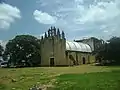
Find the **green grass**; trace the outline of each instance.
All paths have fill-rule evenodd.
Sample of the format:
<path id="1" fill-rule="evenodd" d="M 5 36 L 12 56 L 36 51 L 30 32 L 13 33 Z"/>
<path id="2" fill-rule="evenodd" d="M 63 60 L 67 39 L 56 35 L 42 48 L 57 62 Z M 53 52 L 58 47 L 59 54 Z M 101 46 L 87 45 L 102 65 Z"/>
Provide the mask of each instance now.
<path id="1" fill-rule="evenodd" d="M 14 68 L 10 69 L 4 68 L 0 68 L 0 90 L 27 90 L 31 87 L 36 84 L 36 85 L 40 86 L 41 85 L 54 85 L 54 89 L 59 90 L 118 90 L 120 87 L 119 88 L 120 82 L 120 67 L 103 67 L 99 66 L 81 65 L 83 66 L 71 67 L 47 67 L 29 68 Z"/>
<path id="2" fill-rule="evenodd" d="M 114 71 L 112 72 L 104 72 L 96 73 L 80 74 L 65 74 L 58 77 L 57 76 L 57 81 L 55 82 L 59 82 L 56 85 L 56 90 L 62 90 L 60 89 L 65 90 L 120 90 L 120 71 Z"/>

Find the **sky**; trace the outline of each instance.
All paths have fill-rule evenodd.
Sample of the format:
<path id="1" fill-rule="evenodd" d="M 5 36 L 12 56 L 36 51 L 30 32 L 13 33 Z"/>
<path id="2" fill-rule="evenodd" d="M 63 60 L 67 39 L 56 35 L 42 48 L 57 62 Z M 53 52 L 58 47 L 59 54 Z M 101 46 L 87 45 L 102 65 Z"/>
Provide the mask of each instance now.
<path id="1" fill-rule="evenodd" d="M 59 28 L 65 32 L 66 33 L 66 37 L 69 41 L 70 40 L 85 38 L 90 37 L 92 36 L 104 39 L 106 40 L 113 36 L 119 36 L 120 31 L 119 26 L 120 28 L 120 0 L 0 0 L 0 43 L 5 44 L 8 40 L 12 39 L 17 35 L 26 34 L 30 34 L 39 37 L 45 32 L 52 26 Z"/>

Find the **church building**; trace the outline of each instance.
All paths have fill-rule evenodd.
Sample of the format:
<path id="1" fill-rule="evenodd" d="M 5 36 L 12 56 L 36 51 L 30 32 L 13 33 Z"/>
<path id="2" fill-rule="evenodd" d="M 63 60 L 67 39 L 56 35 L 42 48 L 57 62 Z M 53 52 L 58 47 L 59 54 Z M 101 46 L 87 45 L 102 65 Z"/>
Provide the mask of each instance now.
<path id="1" fill-rule="evenodd" d="M 40 49 L 41 55 L 41 66 L 71 66 L 76 65 L 87 64 L 94 63 L 95 61 L 95 56 L 91 53 L 93 52 L 93 48 L 94 48 L 91 43 L 92 43 L 91 41 L 89 45 L 89 43 L 85 43 L 80 41 L 67 41 L 65 37 L 65 33 L 62 31 L 61 33 L 60 30 L 55 28 L 56 27 L 52 27 L 47 31 L 49 32 L 45 32 L 44 36 L 41 37 L 41 46 L 40 44 L 41 50 Z"/>

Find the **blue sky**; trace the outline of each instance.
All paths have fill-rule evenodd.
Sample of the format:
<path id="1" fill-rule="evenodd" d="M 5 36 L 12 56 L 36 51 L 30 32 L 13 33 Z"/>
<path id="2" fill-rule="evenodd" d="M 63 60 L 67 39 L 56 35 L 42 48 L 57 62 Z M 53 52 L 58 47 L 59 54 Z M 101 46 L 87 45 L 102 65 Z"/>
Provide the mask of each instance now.
<path id="1" fill-rule="evenodd" d="M 93 36 L 105 39 L 109 39 L 112 36 L 119 36 L 120 30 L 119 31 L 120 23 L 120 1 L 118 0 L 4 0 L 0 5 L 0 42 L 4 42 L 11 39 L 15 36 L 19 34 L 30 34 L 35 36 L 38 37 L 44 33 L 51 26 L 55 26 L 59 28 L 64 31 L 65 31 L 66 35 L 69 40 L 85 38 Z"/>

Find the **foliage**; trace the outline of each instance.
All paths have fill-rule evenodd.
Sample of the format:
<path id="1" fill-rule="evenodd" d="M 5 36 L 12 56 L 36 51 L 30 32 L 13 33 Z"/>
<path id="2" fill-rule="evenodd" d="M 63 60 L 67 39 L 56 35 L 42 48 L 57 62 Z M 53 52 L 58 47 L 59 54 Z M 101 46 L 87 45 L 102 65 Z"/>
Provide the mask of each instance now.
<path id="1" fill-rule="evenodd" d="M 4 50 L 2 45 L 0 43 L 0 55 L 1 57 Z"/>
<path id="2" fill-rule="evenodd" d="M 101 48 L 98 50 L 97 59 L 98 57 L 103 59 L 103 61 L 107 61 L 106 60 L 112 63 L 109 63 L 111 64 L 115 63 L 113 64 L 120 64 L 120 59 L 119 61 L 120 57 L 120 54 L 119 56 L 120 50 L 120 37 L 112 37 L 109 41 L 108 39 L 108 43 L 105 43 L 102 48 Z"/>
<path id="3" fill-rule="evenodd" d="M 19 35 L 14 38 L 15 39 L 9 40 L 10 41 L 6 44 L 6 48 L 4 54 L 4 58 L 6 57 L 7 60 L 8 58 L 9 63 L 15 65 L 22 65 L 24 64 L 26 66 L 35 66 L 39 64 L 40 64 L 40 42 L 36 37 L 29 35 Z"/>

